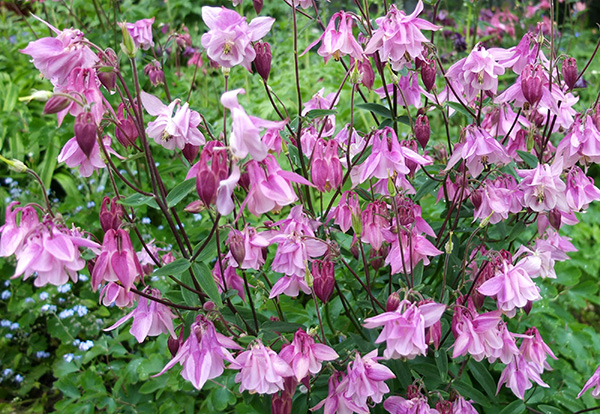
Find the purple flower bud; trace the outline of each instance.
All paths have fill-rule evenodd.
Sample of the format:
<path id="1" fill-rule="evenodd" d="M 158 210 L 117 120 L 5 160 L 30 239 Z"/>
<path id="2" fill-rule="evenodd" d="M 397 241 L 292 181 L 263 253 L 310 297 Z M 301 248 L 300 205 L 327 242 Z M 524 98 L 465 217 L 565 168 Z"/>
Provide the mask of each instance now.
<path id="1" fill-rule="evenodd" d="M 116 73 L 114 69 L 118 67 L 118 59 L 116 54 L 113 49 L 108 48 L 103 52 L 99 52 L 98 55 L 101 61 L 104 66 L 100 66 L 97 70 L 97 76 L 101 84 L 109 91 L 114 91 L 116 86 Z"/>
<path id="2" fill-rule="evenodd" d="M 444 400 L 445 401 L 439 401 L 436 405 L 436 409 L 439 413 L 440 414 L 453 414 L 453 412 L 452 403 Z"/>
<path id="3" fill-rule="evenodd" d="M 255 10 L 256 14 L 260 14 L 261 10 L 262 12 L 263 4 L 263 0 L 253 0 L 253 6 Z"/>
<path id="4" fill-rule="evenodd" d="M 74 132 L 77 144 L 87 157 L 89 158 L 96 143 L 96 126 L 93 115 L 89 112 L 82 112 L 77 117 L 74 126 Z"/>
<path id="5" fill-rule="evenodd" d="M 424 150 L 430 138 L 431 132 L 429 121 L 426 115 L 419 115 L 416 120 L 414 130 L 415 128 L 415 138 Z"/>
<path id="6" fill-rule="evenodd" d="M 435 60 L 427 59 L 422 62 L 421 71 L 421 78 L 424 85 L 428 92 L 432 90 L 435 85 L 436 76 L 437 72 L 437 65 Z"/>
<path id="7" fill-rule="evenodd" d="M 475 209 L 479 209 L 481 205 L 482 201 L 482 195 L 480 191 L 476 191 L 472 193 L 471 192 L 470 198 L 472 203 L 475 208 Z"/>
<path id="8" fill-rule="evenodd" d="M 570 91 L 575 86 L 578 76 L 577 62 L 575 58 L 569 57 L 571 58 L 566 58 L 563 62 L 562 71 L 562 75 L 565 82 Z"/>
<path id="9" fill-rule="evenodd" d="M 398 292 L 393 292 L 388 298 L 386 304 L 386 312 L 394 312 L 399 307 L 400 303 L 400 297 Z"/>
<path id="10" fill-rule="evenodd" d="M 596 128 L 600 130 L 600 104 L 596 107 L 595 111 L 592 116 L 593 121 L 596 127 Z"/>
<path id="11" fill-rule="evenodd" d="M 535 65 L 527 64 L 523 70 L 521 76 L 521 86 L 524 97 L 532 106 L 537 104 L 542 97 L 543 91 L 543 85 L 544 79 L 542 74 L 543 68 L 541 65 Z"/>
<path id="12" fill-rule="evenodd" d="M 315 260 L 312 265 L 313 281 L 313 289 L 315 294 L 323 303 L 327 303 L 331 296 L 335 285 L 335 278 L 334 263 L 326 259 L 324 260 Z"/>
<path id="13" fill-rule="evenodd" d="M 169 335 L 169 337 L 167 343 L 168 348 L 173 358 L 176 355 L 179 349 L 183 342 L 183 337 L 184 331 L 183 326 L 180 331 L 180 335 L 176 339 Z"/>
<path id="14" fill-rule="evenodd" d="M 53 95 L 53 96 L 49 98 L 45 105 L 43 112 L 44 115 L 51 114 L 55 114 L 63 110 L 68 107 L 71 102 L 70 99 L 64 96 Z"/>
<path id="15" fill-rule="evenodd" d="M 204 311 L 211 311 L 215 309 L 215 305 L 214 302 L 210 301 L 208 301 L 204 303 L 203 308 Z"/>
<path id="16" fill-rule="evenodd" d="M 159 62 L 155 60 L 155 61 L 145 66 L 144 72 L 148 77 L 152 85 L 156 86 L 164 84 L 165 80 L 165 76 L 163 71 Z"/>
<path id="17" fill-rule="evenodd" d="M 269 43 L 265 42 L 256 42 L 254 46 L 256 53 L 256 57 L 254 63 L 256 70 L 266 83 L 267 79 L 268 80 L 271 68 L 271 64 L 272 56 L 271 49 Z"/>
<path id="18" fill-rule="evenodd" d="M 117 118 L 117 124 L 115 127 L 115 135 L 117 139 L 123 146 L 127 148 L 131 146 L 139 136 L 138 130 L 135 125 L 132 119 L 128 117 L 126 118 L 124 114 L 125 112 L 125 105 L 121 103 L 118 108 L 116 112 Z"/>
<path id="19" fill-rule="evenodd" d="M 358 259 L 360 256 L 360 251 L 358 246 L 357 245 L 358 242 L 355 240 L 354 239 L 351 245 L 350 250 L 350 251 L 355 259 Z"/>
<path id="20" fill-rule="evenodd" d="M 182 153 L 186 159 L 190 164 L 193 163 L 199 152 L 200 147 L 187 143 L 186 143 L 182 151 Z"/>
<path id="21" fill-rule="evenodd" d="M 272 414 L 291 414 L 292 408 L 292 397 L 289 393 L 285 392 L 277 393 L 272 395 L 272 411 L 271 409 Z"/>
<path id="22" fill-rule="evenodd" d="M 244 239 L 240 231 L 236 230 L 232 230 L 229 235 L 228 242 L 231 253 L 238 266 L 242 266 L 246 255 Z"/>
<path id="23" fill-rule="evenodd" d="M 560 211 L 555 208 L 548 212 L 548 220 L 550 224 L 554 229 L 558 230 L 560 229 L 562 216 L 560 212 Z"/>
<path id="24" fill-rule="evenodd" d="M 523 308 L 523 309 L 528 316 L 530 312 L 531 311 L 533 302 L 531 301 L 527 301 L 526 305 Z"/>
<path id="25" fill-rule="evenodd" d="M 117 199 L 116 197 L 111 200 L 108 196 L 105 196 L 102 203 L 100 214 L 100 223 L 104 233 L 111 229 L 117 231 L 122 223 L 122 219 L 124 215 L 124 210 L 121 204 L 117 204 Z M 107 208 L 110 202 L 110 210 Z"/>

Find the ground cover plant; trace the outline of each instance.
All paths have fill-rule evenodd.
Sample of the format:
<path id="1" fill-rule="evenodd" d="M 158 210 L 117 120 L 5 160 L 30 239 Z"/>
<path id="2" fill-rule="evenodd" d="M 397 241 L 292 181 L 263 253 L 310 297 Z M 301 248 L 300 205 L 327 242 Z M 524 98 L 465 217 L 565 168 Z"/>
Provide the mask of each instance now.
<path id="1" fill-rule="evenodd" d="M 0 154 L 5 173 L 0 190 L 6 213 L 0 236 L 3 275 L 0 370 L 2 409 L 7 412 L 194 412 L 457 413 L 586 412 L 596 408 L 600 381 L 597 322 L 599 264 L 594 244 L 600 238 L 599 189 L 593 184 L 600 155 L 600 93 L 596 54 L 600 43 L 593 6 L 584 2 L 487 3 L 358 1 L 328 3 L 309 0 L 209 2 L 93 2 L 14 3 L 2 10 L 1 89 L 4 96 Z"/>

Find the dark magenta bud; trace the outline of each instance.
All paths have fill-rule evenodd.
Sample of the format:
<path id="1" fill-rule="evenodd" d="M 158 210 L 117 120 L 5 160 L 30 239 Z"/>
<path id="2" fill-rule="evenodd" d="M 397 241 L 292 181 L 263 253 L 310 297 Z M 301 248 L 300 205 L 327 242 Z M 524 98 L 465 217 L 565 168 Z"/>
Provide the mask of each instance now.
<path id="1" fill-rule="evenodd" d="M 100 214 L 100 223 L 104 233 L 111 229 L 117 231 L 122 223 L 122 219 L 124 215 L 124 210 L 122 205 L 117 203 L 117 197 L 111 199 L 107 196 L 105 196 L 102 203 Z M 110 204 L 110 211 L 109 208 L 109 202 Z"/>
<path id="2" fill-rule="evenodd" d="M 63 110 L 69 106 L 72 100 L 64 96 L 53 95 L 53 96 L 49 98 L 45 105 L 43 112 L 44 115 L 51 114 L 55 114 Z"/>
<path id="3" fill-rule="evenodd" d="M 203 308 L 204 311 L 211 311 L 215 309 L 215 305 L 214 302 L 210 301 L 208 301 L 204 303 Z"/>
<path id="4" fill-rule="evenodd" d="M 163 71 L 159 62 L 155 60 L 155 61 L 145 66 L 144 72 L 149 79 L 152 85 L 156 86 L 164 84 L 165 80 L 165 76 Z"/>
<path id="5" fill-rule="evenodd" d="M 253 0 L 253 6 L 255 10 L 256 14 L 260 14 L 261 10 L 262 12 L 263 4 L 263 0 Z"/>
<path id="6" fill-rule="evenodd" d="M 245 249 L 245 244 L 244 239 L 240 231 L 236 230 L 232 230 L 229 235 L 228 242 L 229 247 L 232 255 L 238 266 L 242 266 L 244 261 L 246 252 Z"/>
<path id="7" fill-rule="evenodd" d="M 436 405 L 436 409 L 439 413 L 440 414 L 453 414 L 453 412 L 452 403 L 444 400 L 445 401 L 439 401 Z"/>
<path id="8" fill-rule="evenodd" d="M 565 82 L 569 90 L 573 89 L 576 83 L 578 76 L 577 62 L 575 58 L 569 57 L 571 58 L 567 58 L 563 61 L 562 70 L 562 75 Z"/>
<path id="9" fill-rule="evenodd" d="M 291 414 L 292 410 L 292 396 L 288 393 L 283 392 L 279 393 L 272 394 L 272 408 L 271 410 L 272 414 Z"/>
<path id="10" fill-rule="evenodd" d="M 115 135 L 117 139 L 123 146 L 127 148 L 133 145 L 133 144 L 139 135 L 138 130 L 135 125 L 132 119 L 128 117 L 125 117 L 125 105 L 121 102 L 116 112 L 117 118 L 117 123 L 115 127 Z"/>
<path id="11" fill-rule="evenodd" d="M 548 220 L 550 224 L 554 229 L 559 230 L 561 225 L 562 216 L 560 212 L 560 211 L 555 208 L 548 212 Z"/>
<path id="12" fill-rule="evenodd" d="M 173 356 L 174 358 L 183 342 L 183 335 L 184 331 L 183 326 L 182 326 L 179 337 L 175 339 L 174 337 L 169 336 L 167 343 L 170 354 L 171 352 L 172 358 Z"/>
<path id="13" fill-rule="evenodd" d="M 88 158 L 90 156 L 96 142 L 96 134 L 97 128 L 92 114 L 88 112 L 82 112 L 77 117 L 74 126 L 74 132 L 76 140 L 80 148 Z"/>
<path id="14" fill-rule="evenodd" d="M 477 209 L 481 206 L 482 200 L 482 195 L 480 191 L 476 191 L 472 193 L 471 193 L 470 197 L 471 201 L 475 208 L 476 209 Z"/>
<path id="15" fill-rule="evenodd" d="M 269 43 L 265 42 L 256 42 L 254 46 L 256 53 L 256 57 L 254 63 L 256 70 L 266 83 L 267 79 L 268 80 L 271 68 L 271 64 L 272 56 L 271 49 Z"/>
<path id="16" fill-rule="evenodd" d="M 370 264 L 373 269 L 377 272 L 382 266 L 383 264 L 383 258 L 379 251 L 374 249 L 371 249 L 370 254 Z"/>
<path id="17" fill-rule="evenodd" d="M 521 76 L 521 86 L 524 97 L 532 106 L 536 105 L 542 97 L 543 93 L 543 85 L 544 79 L 542 73 L 543 67 L 540 65 L 535 65 L 527 64 L 523 70 Z"/>
<path id="18" fill-rule="evenodd" d="M 400 304 L 400 297 L 398 292 L 393 292 L 388 298 L 386 304 L 386 311 L 389 312 L 393 312 L 397 310 Z"/>
<path id="19" fill-rule="evenodd" d="M 200 147 L 187 143 L 186 143 L 182 151 L 182 153 L 186 159 L 190 164 L 193 163 L 199 152 Z"/>
<path id="20" fill-rule="evenodd" d="M 323 303 L 327 303 L 331 296 L 335 285 L 335 278 L 334 263 L 326 259 L 324 260 L 315 260 L 312 265 L 313 283 L 313 289 L 315 294 Z"/>
<path id="21" fill-rule="evenodd" d="M 415 132 L 415 138 L 424 150 L 430 138 L 431 132 L 429 121 L 426 115 L 419 115 L 416 120 L 414 128 Z"/>
<path id="22" fill-rule="evenodd" d="M 527 301 L 527 303 L 523 308 L 523 309 L 528 316 L 530 312 L 531 311 L 533 302 L 531 301 Z"/>
<path id="23" fill-rule="evenodd" d="M 435 85 L 436 76 L 437 72 L 437 65 L 435 60 L 431 59 L 426 59 L 422 61 L 421 72 L 421 78 L 423 83 L 425 87 L 428 92 L 432 90 Z"/>
<path id="24" fill-rule="evenodd" d="M 101 62 L 104 66 L 99 67 L 97 70 L 97 75 L 98 79 L 103 86 L 109 91 L 114 91 L 116 87 L 116 73 L 114 69 L 118 68 L 118 58 L 116 54 L 112 48 L 108 48 L 103 52 L 99 52 L 98 55 Z"/>
<path id="25" fill-rule="evenodd" d="M 355 259 L 358 259 L 360 256 L 360 251 L 358 246 L 357 245 L 358 241 L 357 243 L 356 238 L 352 243 L 350 249 L 350 251 Z"/>

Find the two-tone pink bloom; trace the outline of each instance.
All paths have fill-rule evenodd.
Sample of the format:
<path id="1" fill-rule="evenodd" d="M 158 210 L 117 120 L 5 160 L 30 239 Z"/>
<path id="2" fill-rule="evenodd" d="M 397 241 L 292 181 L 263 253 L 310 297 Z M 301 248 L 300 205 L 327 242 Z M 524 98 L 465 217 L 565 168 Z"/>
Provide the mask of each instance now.
<path id="1" fill-rule="evenodd" d="M 376 89 L 375 92 L 381 99 L 385 99 L 388 96 L 393 96 L 395 88 L 396 90 L 396 100 L 398 105 L 406 107 L 408 106 L 412 106 L 416 108 L 421 108 L 422 104 L 421 99 L 425 91 L 421 87 L 418 81 L 419 77 L 417 73 L 413 71 L 408 73 L 406 76 L 398 76 L 398 83 L 395 85 L 391 83 L 386 85 L 387 95 L 383 87 Z"/>
<path id="2" fill-rule="evenodd" d="M 183 367 L 181 374 L 183 378 L 191 382 L 194 387 L 199 390 L 203 387 L 207 380 L 217 378 L 223 374 L 225 366 L 225 361 L 232 363 L 234 362 L 233 357 L 227 348 L 232 349 L 242 349 L 233 340 L 217 332 L 212 322 L 202 315 L 198 315 L 195 321 L 191 326 L 190 331 L 190 335 L 187 339 L 179 348 L 173 359 L 164 367 L 162 371 L 154 376 L 161 375 L 176 364 L 180 363 Z"/>
<path id="3" fill-rule="evenodd" d="M 378 350 L 374 350 L 362 357 L 357 352 L 354 360 L 349 363 L 347 369 L 348 386 L 344 396 L 352 399 L 359 407 L 367 407 L 367 400 L 370 398 L 374 403 L 379 403 L 383 400 L 383 395 L 389 392 L 389 388 L 385 383 L 385 381 L 396 377 L 389 368 L 377 362 L 381 358 L 377 356 Z"/>
<path id="4" fill-rule="evenodd" d="M 500 377 L 498 384 L 497 393 L 504 384 L 513 391 L 514 395 L 523 400 L 524 398 L 525 391 L 532 387 L 532 381 L 535 381 L 539 386 L 548 388 L 550 386 L 541 379 L 540 374 L 537 370 L 535 364 L 527 361 L 523 355 L 519 355 L 512 360 L 506 367 Z"/>
<path id="5" fill-rule="evenodd" d="M 556 360 L 558 359 L 542 338 L 537 328 L 532 327 L 525 332 L 520 348 L 520 352 L 523 356 L 525 360 L 536 365 L 540 374 L 545 370 L 553 370 L 546 361 L 548 356 Z"/>
<path id="6" fill-rule="evenodd" d="M 323 34 L 315 41 L 308 46 L 304 54 L 322 40 L 321 46 L 318 50 L 318 54 L 324 58 L 326 64 L 331 57 L 337 61 L 344 56 L 349 55 L 353 58 L 359 61 L 363 61 L 363 49 L 354 37 L 352 32 L 353 20 L 352 16 L 343 11 L 339 11 L 332 16 Z"/>
<path id="7" fill-rule="evenodd" d="M 191 110 L 188 103 L 181 105 L 180 101 L 176 100 L 172 102 L 167 106 L 154 96 L 142 91 L 141 96 L 141 100 L 144 107 L 150 115 L 157 117 L 154 121 L 148 123 L 146 130 L 149 137 L 153 138 L 156 143 L 167 149 L 172 150 L 176 148 L 183 150 L 186 144 L 198 146 L 205 144 L 205 138 L 198 129 L 201 119 L 200 115 L 195 111 Z"/>
<path id="8" fill-rule="evenodd" d="M 463 87 L 466 99 L 470 102 L 481 92 L 488 92 L 496 94 L 498 86 L 498 76 L 504 74 L 505 70 L 496 60 L 494 56 L 482 46 L 478 45 L 466 58 L 460 60 L 450 67 L 446 73 L 446 77 L 450 80 L 459 82 Z"/>
<path id="9" fill-rule="evenodd" d="M 245 17 L 240 16 L 237 12 L 225 8 L 203 6 L 202 11 L 202 18 L 209 29 L 208 33 L 203 34 L 201 40 L 202 46 L 206 49 L 209 58 L 226 68 L 231 68 L 237 65 L 241 65 L 250 71 L 252 61 L 256 58 L 256 53 L 252 43 L 262 39 L 270 30 L 275 20 L 270 17 L 257 17 L 248 24 Z"/>
<path id="10" fill-rule="evenodd" d="M 324 88 L 321 88 L 310 100 L 303 104 L 302 116 L 307 115 L 311 110 L 322 109 L 326 110 L 335 109 L 340 97 L 335 98 L 337 93 L 333 92 L 324 97 Z M 316 129 L 320 131 L 323 127 L 322 137 L 327 137 L 332 136 L 335 132 L 336 120 L 335 115 L 329 115 L 322 117 L 317 117 L 314 122 Z M 304 142 L 302 142 L 302 148 L 305 148 Z M 312 149 L 310 152 L 304 152 L 307 154 L 311 153 Z"/>
<path id="11" fill-rule="evenodd" d="M 567 172 L 566 179 L 566 201 L 569 208 L 574 211 L 578 212 L 586 209 L 592 201 L 599 200 L 600 198 L 600 190 L 595 185 L 593 178 L 589 177 L 578 167 L 574 166 Z"/>
<path id="12" fill-rule="evenodd" d="M 130 332 L 137 340 L 140 344 L 147 336 L 157 336 L 163 333 L 169 333 L 172 338 L 177 338 L 173 328 L 173 321 L 176 317 L 168 306 L 147 298 L 140 296 L 138 300 L 138 305 L 133 311 L 120 319 L 113 325 L 105 330 L 109 331 L 117 328 L 133 317 L 133 321 Z M 159 290 L 151 288 L 147 288 L 144 292 L 155 298 L 160 299 L 161 295 Z"/>
<path id="13" fill-rule="evenodd" d="M 338 151 L 338 143 L 334 140 L 326 141 L 320 138 L 316 143 L 312 154 L 311 177 L 313 182 L 320 191 L 326 192 L 341 186 L 342 182 L 342 166 L 340 162 Z"/>
<path id="14" fill-rule="evenodd" d="M 383 354 L 386 359 L 394 359 L 403 358 L 412 359 L 419 355 L 425 355 L 427 351 L 428 346 L 425 340 L 426 329 L 432 326 L 440 320 L 446 308 L 445 304 L 430 303 L 426 303 L 419 305 L 403 300 L 395 311 L 383 313 L 374 317 L 365 319 L 364 327 L 371 329 L 381 326 L 385 327 L 375 341 L 376 344 L 386 342 L 386 349 Z"/>
<path id="15" fill-rule="evenodd" d="M 592 389 L 591 394 L 594 398 L 600 398 L 600 365 L 594 373 L 588 380 L 580 392 L 577 396 L 578 399 L 588 390 Z"/>
<path id="16" fill-rule="evenodd" d="M 386 399 L 383 405 L 384 409 L 391 414 L 440 414 L 439 411 L 430 407 L 426 398 L 420 395 L 413 398 L 408 399 L 398 396 L 392 396 Z M 454 411 L 457 413 L 464 414 L 460 411 Z"/>
<path id="17" fill-rule="evenodd" d="M 293 341 L 289 344 L 283 346 L 279 356 L 292 367 L 294 375 L 297 381 L 303 380 L 309 373 L 315 375 L 321 370 L 323 361 L 331 361 L 337 359 L 339 356 L 332 348 L 324 344 L 316 343 L 313 337 L 300 328 L 295 334 Z"/>
<path id="18" fill-rule="evenodd" d="M 237 267 L 244 269 L 252 269 L 259 270 L 265 262 L 265 258 L 263 254 L 263 249 L 269 245 L 269 241 L 262 234 L 257 232 L 253 227 L 247 226 L 241 231 L 235 230 L 231 231 L 228 243 L 230 247 L 230 251 L 226 256 L 229 260 L 230 266 Z M 232 247 L 231 238 L 234 234 L 241 239 L 241 243 L 243 244 L 243 260 L 240 262 L 237 261 L 236 256 L 232 252 Z"/>
<path id="19" fill-rule="evenodd" d="M 524 206 L 536 212 L 550 211 L 555 208 L 565 212 L 569 211 L 569 207 L 567 203 L 565 195 L 566 185 L 560 178 L 563 169 L 562 160 L 557 160 L 552 165 L 544 164 L 539 164 L 536 168 L 529 170 L 525 170 L 517 169 L 517 174 L 524 179 L 518 184 L 523 192 Z"/>
<path id="20" fill-rule="evenodd" d="M 406 274 L 410 273 L 419 262 L 423 261 L 423 265 L 428 265 L 430 261 L 429 257 L 437 256 L 444 253 L 438 249 L 423 235 L 415 228 L 409 233 L 403 229 L 400 230 L 400 238 L 396 232 L 398 226 L 391 226 L 392 231 L 387 231 L 383 234 L 385 239 L 391 246 L 385 261 L 386 265 L 391 265 L 392 274 L 402 273 Z"/>
<path id="21" fill-rule="evenodd" d="M 231 289 L 235 289 L 242 300 L 245 301 L 246 295 L 244 280 L 237 274 L 237 268 L 230 265 L 228 259 L 227 261 L 223 259 L 215 264 L 212 273 L 213 277 L 220 293 L 223 293 Z"/>
<path id="22" fill-rule="evenodd" d="M 337 371 L 330 376 L 329 381 L 329 390 L 327 398 L 323 400 L 311 409 L 311 411 L 315 411 L 323 407 L 324 407 L 324 414 L 334 414 L 339 413 L 350 414 L 354 413 L 361 414 L 369 414 L 369 408 L 365 405 L 360 405 L 355 402 L 352 397 L 347 396 L 347 393 L 349 381 L 348 377 L 341 372 Z"/>
<path id="23" fill-rule="evenodd" d="M 559 155 L 563 157 L 563 163 L 565 168 L 572 166 L 579 161 L 581 164 L 596 163 L 600 162 L 600 132 L 597 128 L 591 116 L 587 116 L 583 122 L 579 113 L 575 118 L 574 122 L 568 134 L 562 140 L 559 144 L 556 150 Z"/>
<path id="24" fill-rule="evenodd" d="M 149 48 L 154 47 L 152 32 L 152 26 L 156 18 L 152 17 L 151 19 L 144 19 L 137 21 L 134 23 L 125 23 L 125 27 L 131 36 L 134 42 L 136 48 L 140 48 L 143 50 L 148 50 Z"/>
<path id="25" fill-rule="evenodd" d="M 293 376 L 294 373 L 290 365 L 281 358 L 271 349 L 264 346 L 260 340 L 257 340 L 250 345 L 248 349 L 236 357 L 231 366 L 232 368 L 241 370 L 235 377 L 235 382 L 240 384 L 239 390 L 242 392 L 246 390 L 251 393 L 266 394 L 273 394 L 284 389 L 284 378 Z"/>
<path id="26" fill-rule="evenodd" d="M 329 220 L 334 219 L 334 224 L 338 225 L 345 234 L 352 226 L 353 222 L 353 216 L 357 219 L 361 216 L 361 212 L 360 208 L 358 195 L 352 191 L 344 191 L 341 196 L 337 206 L 332 209 L 327 218 Z"/>
<path id="27" fill-rule="evenodd" d="M 522 202 L 523 192 L 518 189 L 517 182 L 512 176 L 506 174 L 493 180 L 488 179 L 484 181 L 483 186 L 471 195 L 471 199 L 475 207 L 474 219 L 486 220 L 488 217 L 491 224 L 495 224 L 508 218 L 509 213 L 516 214 L 522 210 Z"/>
<path id="28" fill-rule="evenodd" d="M 123 287 L 116 283 L 112 282 L 108 282 L 101 290 L 99 296 L 101 303 L 105 306 L 109 306 L 114 303 L 117 306 L 121 308 L 128 307 L 132 307 L 134 303 L 138 296 L 131 291 L 127 292 Z"/>
<path id="29" fill-rule="evenodd" d="M 89 157 L 82 151 L 75 137 L 72 137 L 65 145 L 62 149 L 57 158 L 58 163 L 65 162 L 66 165 L 72 168 L 78 167 L 78 170 L 82 177 L 89 177 L 95 172 L 100 169 L 106 168 L 106 165 L 103 159 L 103 153 L 96 141 Z M 107 135 L 102 138 L 102 142 L 107 152 L 121 158 L 111 147 L 111 138 Z"/>

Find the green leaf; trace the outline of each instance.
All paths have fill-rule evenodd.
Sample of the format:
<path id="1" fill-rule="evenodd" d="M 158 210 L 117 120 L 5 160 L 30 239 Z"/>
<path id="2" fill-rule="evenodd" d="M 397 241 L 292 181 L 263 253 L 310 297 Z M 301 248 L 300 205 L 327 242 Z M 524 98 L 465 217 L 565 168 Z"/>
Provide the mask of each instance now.
<path id="1" fill-rule="evenodd" d="M 451 108 L 464 115 L 468 117 L 466 118 L 472 118 L 472 116 L 469 112 L 464 106 L 457 102 L 446 102 L 446 105 L 450 106 Z"/>
<path id="2" fill-rule="evenodd" d="M 66 397 L 75 399 L 80 398 L 81 394 L 77 386 L 70 377 L 63 377 L 54 383 L 54 384 Z"/>
<path id="3" fill-rule="evenodd" d="M 427 179 L 423 185 L 419 186 L 419 187 L 416 194 L 415 193 L 414 200 L 416 201 L 420 200 L 422 197 L 428 194 L 433 193 L 436 188 L 438 184 L 438 182 L 434 180 L 430 179 Z"/>
<path id="4" fill-rule="evenodd" d="M 201 306 L 200 300 L 197 294 L 182 286 L 180 287 L 181 293 L 185 303 L 189 306 Z M 184 272 L 181 276 L 181 282 L 188 286 L 193 287 L 194 283 L 190 272 Z"/>
<path id="5" fill-rule="evenodd" d="M 463 396 L 469 398 L 473 400 L 479 404 L 485 407 L 489 407 L 490 405 L 489 399 L 486 396 L 476 389 L 462 381 L 453 383 L 453 387 Z"/>
<path id="6" fill-rule="evenodd" d="M 377 115 L 390 119 L 392 118 L 392 114 L 390 110 L 386 107 L 380 104 L 374 103 L 359 103 L 355 104 L 355 106 L 361 109 L 363 109 L 374 113 Z"/>
<path id="7" fill-rule="evenodd" d="M 543 405 L 539 405 L 537 408 L 546 414 L 564 414 L 564 411 L 561 409 L 553 406 L 547 405 L 541 404 Z"/>
<path id="8" fill-rule="evenodd" d="M 200 285 L 203 290 L 215 304 L 220 307 L 223 304 L 216 284 L 211 272 L 207 266 L 203 263 L 193 263 L 192 267 L 195 275 Z"/>
<path id="9" fill-rule="evenodd" d="M 165 387 L 169 378 L 170 377 L 165 375 L 155 378 L 150 378 L 140 387 L 139 392 L 142 394 L 148 394 L 152 393 L 161 388 Z"/>
<path id="10" fill-rule="evenodd" d="M 330 115 L 335 115 L 338 111 L 334 109 L 329 110 L 327 109 L 314 109 L 309 111 L 306 115 L 307 118 L 312 120 L 313 119 L 323 117 Z"/>
<path id="11" fill-rule="evenodd" d="M 173 275 L 173 276 L 181 274 L 190 268 L 191 264 L 187 259 L 182 258 L 174 261 L 154 271 L 153 276 L 164 276 Z"/>
<path id="12" fill-rule="evenodd" d="M 280 321 L 270 321 L 270 320 L 263 323 L 259 328 L 263 331 L 269 331 L 281 333 L 292 333 L 296 332 L 299 328 L 303 328 L 303 325 L 296 323 Z"/>
<path id="13" fill-rule="evenodd" d="M 60 147 L 57 137 L 54 135 L 47 145 L 46 150 L 45 156 L 40 168 L 39 175 L 43 182 L 46 189 L 49 189 L 52 179 L 57 163 L 57 158 L 59 153 Z"/>
<path id="14" fill-rule="evenodd" d="M 444 382 L 447 381 L 448 375 L 448 363 L 447 354 L 444 350 L 439 350 L 435 352 L 435 361 L 441 378 Z"/>
<path id="15" fill-rule="evenodd" d="M 62 173 L 58 173 L 53 177 L 61 186 L 69 198 L 76 199 L 81 196 L 81 192 L 78 190 L 72 175 Z"/>
<path id="16" fill-rule="evenodd" d="M 532 169 L 537 167 L 538 163 L 538 159 L 533 155 L 527 152 L 518 150 L 516 152 L 525 163 Z"/>
<path id="17" fill-rule="evenodd" d="M 477 362 L 471 359 L 468 364 L 471 374 L 478 384 L 479 383 L 491 399 L 495 399 L 496 393 L 496 383 L 493 378 L 488 369 L 482 362 Z"/>
<path id="18" fill-rule="evenodd" d="M 142 194 L 136 193 L 130 196 L 129 196 L 124 199 L 118 201 L 118 204 L 119 203 L 126 206 L 137 207 L 145 205 L 147 205 L 152 201 L 154 200 L 153 197 L 144 195 Z"/>
<path id="19" fill-rule="evenodd" d="M 500 413 L 501 414 L 519 414 L 523 413 L 526 409 L 526 407 L 522 400 L 516 400 L 511 403 L 503 409 Z"/>
<path id="20" fill-rule="evenodd" d="M 196 179 L 192 178 L 185 181 L 179 184 L 174 188 L 169 193 L 166 198 L 167 202 L 167 206 L 170 208 L 176 205 L 191 191 L 195 188 L 196 184 Z"/>

